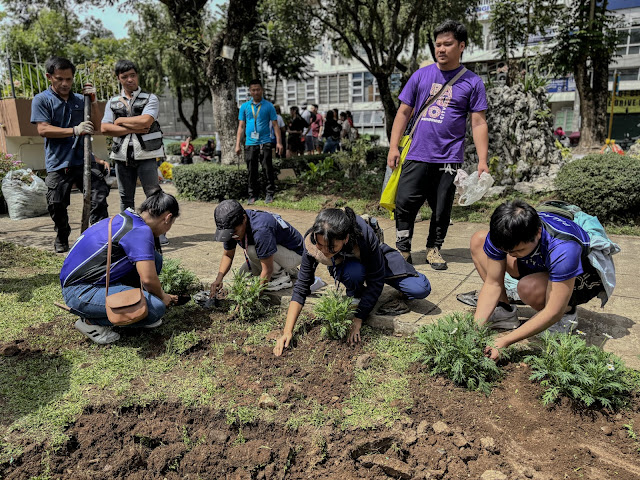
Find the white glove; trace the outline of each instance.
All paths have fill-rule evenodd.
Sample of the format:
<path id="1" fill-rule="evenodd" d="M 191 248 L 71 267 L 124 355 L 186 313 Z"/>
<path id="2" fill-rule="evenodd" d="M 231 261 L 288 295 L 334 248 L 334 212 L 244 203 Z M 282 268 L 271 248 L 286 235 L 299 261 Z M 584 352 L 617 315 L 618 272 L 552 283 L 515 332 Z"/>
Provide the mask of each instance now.
<path id="1" fill-rule="evenodd" d="M 83 95 L 89 95 L 93 104 L 97 101 L 96 91 L 97 92 L 95 87 L 91 84 L 86 83 L 83 87 L 82 92 Z"/>
<path id="2" fill-rule="evenodd" d="M 94 133 L 94 127 L 91 121 L 86 121 L 82 122 L 78 125 L 73 127 L 73 130 L 74 136 L 79 136 L 88 134 L 90 135 Z"/>

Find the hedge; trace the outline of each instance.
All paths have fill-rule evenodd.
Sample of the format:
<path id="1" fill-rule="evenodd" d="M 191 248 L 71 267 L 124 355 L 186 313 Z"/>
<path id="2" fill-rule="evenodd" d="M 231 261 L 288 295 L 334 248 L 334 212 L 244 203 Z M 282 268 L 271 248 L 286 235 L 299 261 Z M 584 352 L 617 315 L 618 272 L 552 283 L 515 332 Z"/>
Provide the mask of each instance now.
<path id="1" fill-rule="evenodd" d="M 222 165 L 210 163 L 200 163 L 188 165 L 176 165 L 173 170 L 173 180 L 179 194 L 192 200 L 209 201 L 217 202 L 226 199 L 243 199 L 247 197 L 248 174 L 245 166 Z"/>
<path id="2" fill-rule="evenodd" d="M 215 137 L 199 137 L 191 142 L 194 147 L 194 154 L 198 154 L 203 145 L 207 143 L 208 140 L 212 140 L 215 147 Z M 168 155 L 181 155 L 180 148 L 181 141 L 177 141 L 165 144 L 165 153 Z"/>
<path id="3" fill-rule="evenodd" d="M 637 158 L 610 153 L 605 154 L 591 154 L 571 162 L 562 167 L 556 179 L 555 183 L 559 194 L 563 200 L 579 206 L 586 213 L 597 216 L 601 220 L 617 220 L 637 216 L 640 209 L 640 162 Z"/>

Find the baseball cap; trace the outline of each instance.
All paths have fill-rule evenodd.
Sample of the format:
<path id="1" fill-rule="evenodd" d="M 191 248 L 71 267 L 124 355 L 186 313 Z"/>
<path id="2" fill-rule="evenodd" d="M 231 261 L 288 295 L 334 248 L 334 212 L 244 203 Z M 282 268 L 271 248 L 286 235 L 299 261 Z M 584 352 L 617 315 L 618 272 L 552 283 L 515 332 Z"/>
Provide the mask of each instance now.
<path id="1" fill-rule="evenodd" d="M 215 208 L 214 217 L 217 229 L 214 237 L 214 241 L 225 242 L 231 239 L 234 232 L 235 227 L 242 223 L 243 218 L 245 211 L 239 202 L 235 200 L 224 200 Z"/>

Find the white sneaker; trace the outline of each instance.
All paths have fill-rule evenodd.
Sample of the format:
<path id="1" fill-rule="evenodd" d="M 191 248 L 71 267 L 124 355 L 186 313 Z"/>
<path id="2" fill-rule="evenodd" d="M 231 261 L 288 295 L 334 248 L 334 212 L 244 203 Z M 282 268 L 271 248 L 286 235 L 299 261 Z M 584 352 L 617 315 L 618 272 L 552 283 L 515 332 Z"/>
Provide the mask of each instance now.
<path id="1" fill-rule="evenodd" d="M 290 276 L 286 274 L 272 280 L 272 281 L 267 284 L 266 291 L 276 291 L 292 287 L 293 285 Z"/>
<path id="2" fill-rule="evenodd" d="M 116 341 L 121 337 L 118 333 L 113 331 L 111 327 L 87 324 L 83 318 L 81 318 L 75 322 L 75 328 L 88 338 L 98 344 L 109 344 Z"/>
<path id="3" fill-rule="evenodd" d="M 520 326 L 520 322 L 518 318 L 518 312 L 516 307 L 512 305 L 512 311 L 510 311 L 499 305 L 498 305 L 486 323 L 489 328 L 507 330 L 514 330 Z"/>
<path id="4" fill-rule="evenodd" d="M 327 285 L 327 283 L 323 281 L 320 277 L 316 276 L 315 275 L 315 280 L 313 284 L 310 287 L 311 294 L 317 291 L 321 288 Z"/>
<path id="5" fill-rule="evenodd" d="M 548 328 L 547 331 L 551 333 L 557 333 L 568 334 L 577 327 L 577 310 L 574 306 L 573 313 L 566 313 L 562 316 L 560 320 Z"/>
<path id="6" fill-rule="evenodd" d="M 155 322 L 151 324 L 143 325 L 142 328 L 149 329 L 151 329 L 159 327 L 163 323 L 163 319 L 161 318 Z"/>

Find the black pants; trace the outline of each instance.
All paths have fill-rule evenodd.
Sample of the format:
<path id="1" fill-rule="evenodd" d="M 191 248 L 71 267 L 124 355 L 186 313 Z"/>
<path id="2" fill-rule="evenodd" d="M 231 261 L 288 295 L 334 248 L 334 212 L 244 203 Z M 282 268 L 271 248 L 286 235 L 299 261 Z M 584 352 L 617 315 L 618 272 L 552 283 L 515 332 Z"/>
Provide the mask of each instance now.
<path id="1" fill-rule="evenodd" d="M 54 223 L 57 234 L 57 240 L 61 243 L 68 243 L 68 238 L 71 230 L 68 217 L 67 209 L 70 203 L 71 190 L 74 184 L 83 192 L 83 166 L 75 166 L 48 173 L 44 183 L 48 186 L 47 196 L 48 210 Z M 98 176 L 94 171 L 95 165 L 92 169 L 92 195 L 90 223 L 94 223 L 108 216 L 106 198 L 109 193 L 109 188 L 102 175 Z"/>
<path id="2" fill-rule="evenodd" d="M 267 144 L 245 146 L 245 160 L 248 170 L 248 194 L 249 198 L 255 198 L 259 195 L 260 189 L 260 184 L 258 167 L 261 163 L 263 172 L 266 174 L 267 183 L 266 188 L 266 195 L 275 195 L 275 176 L 272 161 L 272 151 L 271 146 L 268 142 Z"/>
<path id="3" fill-rule="evenodd" d="M 453 183 L 459 163 L 442 164 L 421 162 L 407 159 L 402 166 L 402 170 L 399 180 L 395 213 L 397 237 L 396 246 L 399 251 L 410 252 L 415 220 L 417 213 L 426 200 L 432 211 L 426 248 L 442 247 L 448 230 L 455 191 Z"/>

